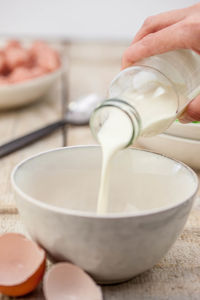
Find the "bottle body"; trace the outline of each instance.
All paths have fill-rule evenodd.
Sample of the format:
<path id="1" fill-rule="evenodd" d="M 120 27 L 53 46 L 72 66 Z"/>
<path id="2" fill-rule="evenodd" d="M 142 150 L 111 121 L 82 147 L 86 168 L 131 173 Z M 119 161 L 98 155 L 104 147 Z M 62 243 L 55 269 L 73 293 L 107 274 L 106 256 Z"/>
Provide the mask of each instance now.
<path id="1" fill-rule="evenodd" d="M 200 56 L 189 50 L 177 50 L 145 59 L 137 64 L 120 72 L 111 83 L 109 91 L 109 99 L 102 103 L 102 105 L 96 109 L 91 118 L 91 129 L 98 140 L 98 132 L 112 112 L 112 107 L 116 107 L 128 116 L 132 122 L 133 130 L 131 140 L 127 145 L 133 142 L 139 136 L 153 136 L 166 130 L 173 122 L 177 117 L 185 108 L 188 103 L 199 93 L 200 79 L 200 74 L 199 70 L 200 64 Z"/>

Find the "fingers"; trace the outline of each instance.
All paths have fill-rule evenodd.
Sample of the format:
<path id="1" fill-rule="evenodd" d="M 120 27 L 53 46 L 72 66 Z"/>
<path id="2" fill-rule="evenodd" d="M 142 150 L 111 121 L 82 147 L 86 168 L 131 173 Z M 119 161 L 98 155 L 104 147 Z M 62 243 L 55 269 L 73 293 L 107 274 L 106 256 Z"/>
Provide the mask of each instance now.
<path id="1" fill-rule="evenodd" d="M 179 119 L 181 123 L 188 123 L 194 121 L 200 121 L 200 95 L 190 102 L 185 112 L 181 115 Z"/>
<path id="2" fill-rule="evenodd" d="M 158 31 L 166 27 L 174 24 L 182 20 L 186 17 L 187 13 L 187 9 L 181 9 L 179 10 L 175 10 L 163 13 L 150 17 L 147 18 L 141 28 L 136 35 L 132 43 L 133 45 L 136 41 L 137 42 L 147 35 Z"/>
<path id="3" fill-rule="evenodd" d="M 127 48 L 122 58 L 122 69 L 130 66 L 136 62 L 142 59 L 150 56 L 167 52 L 173 50 L 183 48 L 188 48 L 188 31 L 184 31 L 184 26 L 181 26 L 181 22 L 180 22 L 154 33 L 148 35 L 141 40 Z"/>

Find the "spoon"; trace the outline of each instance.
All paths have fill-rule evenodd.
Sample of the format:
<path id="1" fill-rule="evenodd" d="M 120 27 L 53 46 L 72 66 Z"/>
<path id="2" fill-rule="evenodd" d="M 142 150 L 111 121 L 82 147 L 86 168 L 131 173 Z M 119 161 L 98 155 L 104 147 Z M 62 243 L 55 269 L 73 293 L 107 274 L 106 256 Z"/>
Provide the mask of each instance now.
<path id="1" fill-rule="evenodd" d="M 64 118 L 50 124 L 23 136 L 15 139 L 11 141 L 0 146 L 0 158 L 12 153 L 48 135 L 53 132 L 57 129 L 67 124 L 80 126 L 81 125 L 87 125 L 89 122 L 90 115 L 97 105 L 102 102 L 102 98 L 95 94 L 89 94 L 81 98 L 76 101 L 71 102 L 68 106 L 68 108 Z"/>

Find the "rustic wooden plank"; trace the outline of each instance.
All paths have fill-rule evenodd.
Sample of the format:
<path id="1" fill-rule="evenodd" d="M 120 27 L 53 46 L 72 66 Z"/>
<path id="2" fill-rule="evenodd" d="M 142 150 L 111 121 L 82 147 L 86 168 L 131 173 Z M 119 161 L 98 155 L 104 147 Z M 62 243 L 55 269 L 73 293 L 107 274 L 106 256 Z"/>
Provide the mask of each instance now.
<path id="1" fill-rule="evenodd" d="M 62 92 L 61 79 L 58 82 L 54 84 L 49 92 L 39 101 L 26 107 L 18 109 L 0 112 L 0 144 L 4 143 L 19 136 L 41 127 L 60 118 L 63 114 L 63 109 L 64 105 L 61 96 Z M 11 209 L 15 204 L 10 182 L 10 175 L 14 166 L 23 159 L 42 151 L 61 146 L 63 145 L 63 135 L 61 130 L 58 130 L 57 132 L 37 142 L 26 148 L 4 158 L 0 160 L 0 210 Z M 61 44 L 52 44 L 61 52 L 66 53 Z"/>
<path id="2" fill-rule="evenodd" d="M 8 213 L 4 214 L 0 214 L 0 234 L 6 233 L 9 232 L 14 232 L 23 234 L 27 235 L 27 232 L 22 222 L 19 214 L 13 214 Z"/>

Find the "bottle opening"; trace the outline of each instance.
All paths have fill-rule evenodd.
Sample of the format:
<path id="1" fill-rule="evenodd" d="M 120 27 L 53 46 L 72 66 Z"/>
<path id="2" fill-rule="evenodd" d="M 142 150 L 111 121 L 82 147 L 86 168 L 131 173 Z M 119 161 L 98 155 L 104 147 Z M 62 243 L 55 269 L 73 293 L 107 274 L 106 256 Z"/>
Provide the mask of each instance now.
<path id="1" fill-rule="evenodd" d="M 140 118 L 136 110 L 130 105 L 122 100 L 118 99 L 109 99 L 105 101 L 98 107 L 95 110 L 92 114 L 90 120 L 90 127 L 95 138 L 99 143 L 99 136 L 102 132 L 108 136 L 108 138 L 116 139 L 120 136 L 123 138 L 125 147 L 128 147 L 138 137 L 140 130 L 140 122 L 141 124 Z"/>

